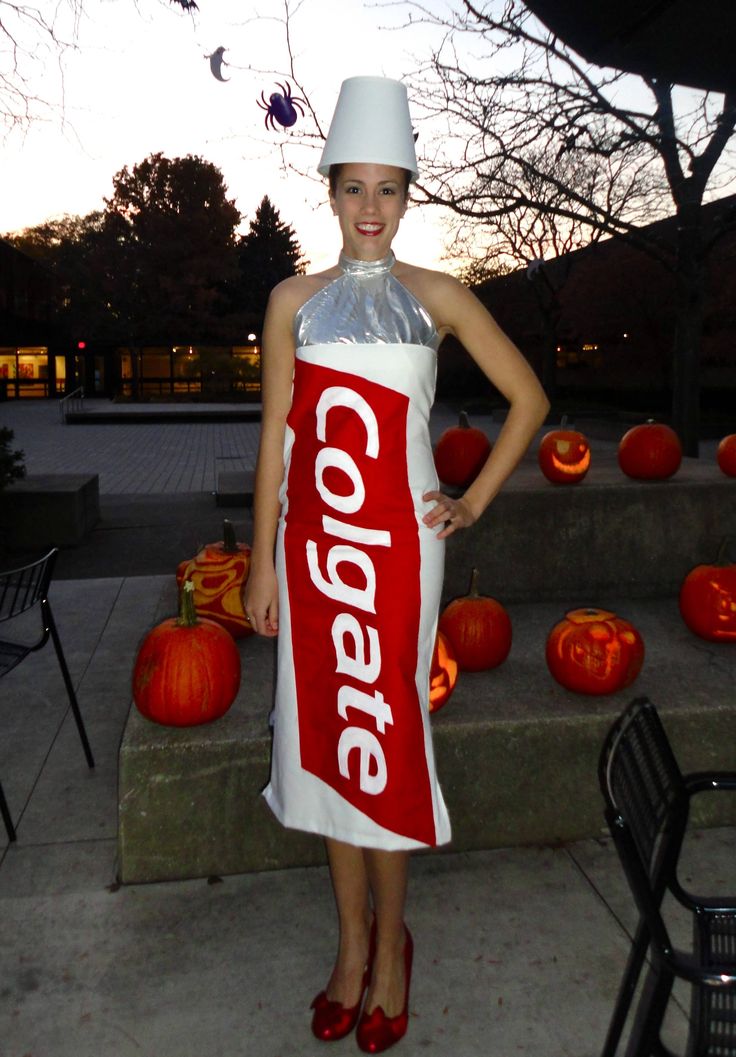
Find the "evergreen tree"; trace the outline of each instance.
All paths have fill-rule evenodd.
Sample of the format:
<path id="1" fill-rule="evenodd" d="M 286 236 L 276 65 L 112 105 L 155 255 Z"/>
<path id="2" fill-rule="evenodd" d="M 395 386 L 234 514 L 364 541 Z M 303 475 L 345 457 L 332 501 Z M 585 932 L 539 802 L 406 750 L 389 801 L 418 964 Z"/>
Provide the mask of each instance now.
<path id="1" fill-rule="evenodd" d="M 270 292 L 280 281 L 292 275 L 303 274 L 309 262 L 303 258 L 302 251 L 293 228 L 284 222 L 268 197 L 264 196 L 249 227 L 248 233 L 242 237 L 238 244 L 238 252 L 241 275 L 241 287 L 235 295 L 241 309 L 263 317 Z"/>

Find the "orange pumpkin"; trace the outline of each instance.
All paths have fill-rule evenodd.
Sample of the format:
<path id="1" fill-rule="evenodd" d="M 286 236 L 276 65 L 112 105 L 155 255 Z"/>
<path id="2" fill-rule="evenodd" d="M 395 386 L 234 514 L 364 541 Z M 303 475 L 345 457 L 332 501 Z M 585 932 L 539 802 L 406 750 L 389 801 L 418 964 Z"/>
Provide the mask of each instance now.
<path id="1" fill-rule="evenodd" d="M 724 474 L 732 477 L 736 477 L 736 433 L 725 436 L 720 442 L 717 451 L 717 461 L 720 468 Z"/>
<path id="2" fill-rule="evenodd" d="M 638 675 L 644 661 L 644 643 L 639 633 L 632 624 L 608 611 L 590 608 L 570 611 L 550 632 L 546 644 L 546 659 L 551 674 L 565 688 L 579 693 L 597 695 L 612 693 L 630 685 Z"/>
<path id="3" fill-rule="evenodd" d="M 667 425 L 651 421 L 635 427 L 625 433 L 618 446 L 618 459 L 621 470 L 631 478 L 648 480 L 665 479 L 671 476 L 679 469 L 682 458 L 682 449 L 680 441 L 674 430 Z"/>
<path id="4" fill-rule="evenodd" d="M 718 642 L 736 642 L 736 564 L 727 562 L 725 556 L 728 541 L 723 542 L 716 563 L 698 565 L 688 573 L 683 582 L 679 596 L 679 608 L 684 621 L 693 633 L 706 640 Z"/>
<path id="5" fill-rule="evenodd" d="M 590 445 L 584 434 L 576 430 L 566 428 L 566 416 L 563 416 L 560 428 L 546 433 L 542 439 L 538 451 L 538 463 L 545 477 L 551 482 L 557 484 L 572 484 L 580 482 L 588 472 L 591 459 Z"/>
<path id="6" fill-rule="evenodd" d="M 481 596 L 477 590 L 478 570 L 473 568 L 468 594 L 449 603 L 440 616 L 439 627 L 450 641 L 460 669 L 466 671 L 477 671 L 491 669 L 501 664 L 507 657 L 511 647 L 512 631 L 510 618 L 501 603 L 489 596 Z"/>
<path id="7" fill-rule="evenodd" d="M 434 449 L 434 460 L 439 479 L 446 485 L 464 487 L 472 483 L 487 459 L 492 447 L 490 440 L 482 430 L 471 426 L 466 412 L 461 410 L 458 426 L 448 428 L 441 434 Z"/>
<path id="8" fill-rule="evenodd" d="M 198 615 L 212 619 L 225 628 L 235 638 L 242 638 L 254 633 L 244 611 L 242 593 L 249 572 L 251 548 L 247 544 L 237 543 L 232 523 L 227 519 L 223 521 L 223 541 L 205 544 L 194 558 L 181 562 L 177 568 L 176 579 L 180 590 L 186 579 L 194 583 L 194 601 Z"/>
<path id="9" fill-rule="evenodd" d="M 442 632 L 438 630 L 435 642 L 430 674 L 429 711 L 435 712 L 442 708 L 451 695 L 456 685 L 458 674 L 458 667 L 450 641 Z"/>
<path id="10" fill-rule="evenodd" d="M 167 619 L 151 630 L 143 640 L 135 662 L 133 674 L 133 698 L 138 709 L 147 718 L 162 725 L 191 726 L 206 723 L 222 716 L 232 704 L 239 688 L 241 671 L 238 648 L 230 635 L 218 623 L 197 617 L 193 599 L 194 590 L 192 582 L 186 582 L 181 593 L 179 616 Z"/>

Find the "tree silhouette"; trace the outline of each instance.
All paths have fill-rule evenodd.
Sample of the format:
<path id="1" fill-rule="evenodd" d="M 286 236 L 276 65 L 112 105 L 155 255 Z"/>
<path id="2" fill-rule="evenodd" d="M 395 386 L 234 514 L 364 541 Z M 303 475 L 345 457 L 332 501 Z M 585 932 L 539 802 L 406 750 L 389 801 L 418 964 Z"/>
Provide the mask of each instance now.
<path id="1" fill-rule="evenodd" d="M 240 240 L 237 247 L 241 276 L 236 297 L 243 309 L 263 317 L 270 292 L 280 281 L 294 274 L 302 274 L 309 262 L 305 260 L 293 227 L 284 222 L 268 197 L 264 196 L 256 210 L 255 217 L 250 223 L 249 230 Z"/>
<path id="2" fill-rule="evenodd" d="M 702 208 L 733 175 L 732 138 L 736 124 L 736 96 L 680 90 L 662 81 L 593 68 L 542 27 L 519 0 L 481 7 L 463 0 L 455 8 L 441 13 L 411 2 L 412 18 L 438 27 L 442 42 L 416 80 L 415 97 L 447 132 L 433 135 L 431 147 L 426 149 L 418 197 L 423 202 L 445 206 L 480 230 L 506 216 L 531 211 L 586 228 L 589 232 L 623 237 L 659 261 L 676 276 L 678 290 L 673 358 L 672 419 L 688 454 L 697 454 L 699 427 L 699 355 L 709 249 L 736 223 L 732 210 L 724 210 L 720 223 L 705 234 Z M 674 244 L 660 239 L 651 222 L 674 212 L 676 219 Z"/>
<path id="3" fill-rule="evenodd" d="M 112 327 L 132 344 L 179 341 L 217 341 L 222 329 L 221 319 L 225 306 L 224 287 L 236 275 L 235 230 L 241 215 L 229 197 L 219 168 L 197 156 L 169 159 L 157 152 L 132 168 L 124 167 L 113 179 L 113 195 L 106 203 L 97 250 L 97 267 L 105 304 L 109 307 Z"/>

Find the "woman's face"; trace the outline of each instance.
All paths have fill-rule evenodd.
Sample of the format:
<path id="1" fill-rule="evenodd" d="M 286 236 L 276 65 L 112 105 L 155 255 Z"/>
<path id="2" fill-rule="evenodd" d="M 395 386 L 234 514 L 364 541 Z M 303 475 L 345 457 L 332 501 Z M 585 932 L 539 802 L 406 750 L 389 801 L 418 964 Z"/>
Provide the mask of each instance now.
<path id="1" fill-rule="evenodd" d="M 343 239 L 343 250 L 349 257 L 359 260 L 379 260 L 387 255 L 407 206 L 404 170 L 398 167 L 366 163 L 345 163 L 340 169 L 334 195 L 330 194 L 330 203 L 334 214 L 338 217 Z"/>

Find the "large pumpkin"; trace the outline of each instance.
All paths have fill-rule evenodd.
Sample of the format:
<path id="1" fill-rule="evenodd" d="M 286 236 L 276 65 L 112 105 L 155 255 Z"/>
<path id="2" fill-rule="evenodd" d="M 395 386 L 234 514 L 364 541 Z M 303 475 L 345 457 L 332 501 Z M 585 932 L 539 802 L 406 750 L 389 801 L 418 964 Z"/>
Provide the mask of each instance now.
<path id="1" fill-rule="evenodd" d="M 717 461 L 719 466 L 723 473 L 729 476 L 736 477 L 736 433 L 723 437 L 718 446 L 717 453 Z"/>
<path id="2" fill-rule="evenodd" d="M 683 619 L 690 630 L 703 639 L 718 642 L 736 642 L 736 564 L 727 562 L 725 558 L 727 540 L 722 546 L 715 563 L 698 565 L 689 572 L 683 582 L 679 596 L 679 606 Z"/>
<path id="3" fill-rule="evenodd" d="M 594 608 L 572 610 L 550 631 L 546 645 L 546 659 L 551 674 L 565 688 L 579 693 L 595 695 L 612 693 L 630 685 L 638 675 L 644 660 L 644 645 L 640 634 L 630 623 L 611 612 Z"/>
<path id="4" fill-rule="evenodd" d="M 541 440 L 538 452 L 538 463 L 545 477 L 550 481 L 557 484 L 574 484 L 582 480 L 588 472 L 591 459 L 590 445 L 584 434 L 576 430 L 566 428 L 566 416 L 563 416 L 560 428 L 546 433 Z"/>
<path id="5" fill-rule="evenodd" d="M 665 479 L 671 476 L 679 469 L 682 458 L 682 449 L 680 441 L 674 430 L 667 425 L 651 421 L 635 427 L 626 432 L 619 443 L 618 452 L 618 459 L 621 470 L 631 478 L 648 480 Z"/>
<path id="6" fill-rule="evenodd" d="M 447 702 L 455 687 L 458 675 L 458 665 L 449 639 L 439 630 L 436 637 L 431 666 L 430 677 L 429 712 L 436 712 Z"/>
<path id="7" fill-rule="evenodd" d="M 477 671 L 491 669 L 501 664 L 507 657 L 511 647 L 512 629 L 510 618 L 501 603 L 489 596 L 481 596 L 477 590 L 478 570 L 473 568 L 468 594 L 449 603 L 440 616 L 439 627 L 451 642 L 460 670 Z"/>
<path id="8" fill-rule="evenodd" d="M 471 426 L 466 412 L 461 410 L 458 425 L 448 428 L 441 434 L 434 449 L 434 460 L 439 479 L 446 485 L 462 487 L 468 486 L 475 478 L 484 464 L 492 448 L 490 440 L 482 430 Z"/>
<path id="9" fill-rule="evenodd" d="M 254 633 L 244 611 L 242 596 L 250 565 L 251 548 L 246 544 L 237 542 L 231 521 L 225 519 L 223 525 L 223 541 L 205 544 L 194 558 L 181 562 L 177 569 L 176 578 L 180 591 L 184 581 L 191 580 L 194 585 L 194 602 L 198 615 L 212 619 L 227 629 L 234 638 L 242 638 Z"/>
<path id="10" fill-rule="evenodd" d="M 198 618 L 194 607 L 192 582 L 186 582 L 181 593 L 179 616 L 167 619 L 151 630 L 143 640 L 135 662 L 133 674 L 133 695 L 136 706 L 143 715 L 157 723 L 174 726 L 193 726 L 209 722 L 223 715 L 235 699 L 240 683 L 241 668 L 238 649 L 232 637 L 224 628 L 212 621 Z"/>

